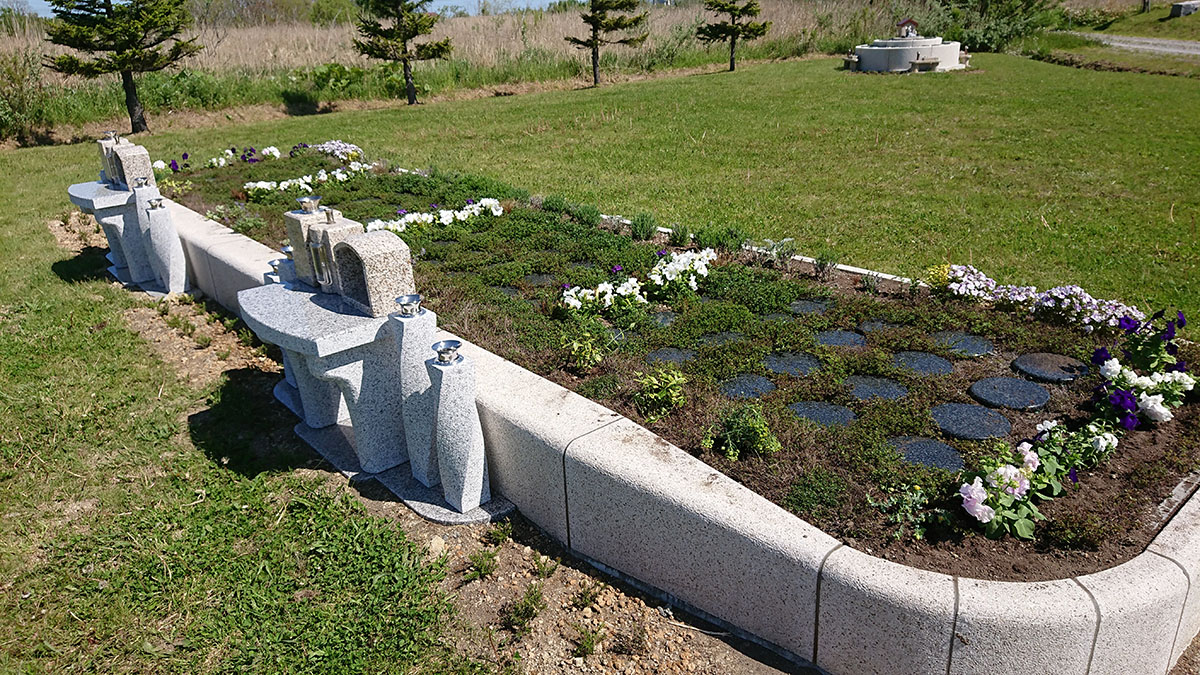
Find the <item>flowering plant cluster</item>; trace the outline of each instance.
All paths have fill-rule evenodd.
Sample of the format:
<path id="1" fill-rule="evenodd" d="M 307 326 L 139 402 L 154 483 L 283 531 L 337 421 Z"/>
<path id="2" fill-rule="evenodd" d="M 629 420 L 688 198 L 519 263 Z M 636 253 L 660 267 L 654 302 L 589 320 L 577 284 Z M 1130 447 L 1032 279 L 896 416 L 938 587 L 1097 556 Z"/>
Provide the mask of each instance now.
<path id="1" fill-rule="evenodd" d="M 648 275 L 649 279 L 653 286 L 653 294 L 657 297 L 672 297 L 686 291 L 696 291 L 698 287 L 698 277 L 707 277 L 709 270 L 709 264 L 716 260 L 717 254 L 711 247 L 698 251 L 690 251 L 666 255 L 660 250 L 660 259 Z"/>
<path id="2" fill-rule="evenodd" d="M 1080 430 L 1070 431 L 1056 420 L 1046 420 L 1037 426 L 1038 434 L 1011 449 L 1003 444 L 996 456 L 981 461 L 979 473 L 967 476 L 959 491 L 965 511 L 981 523 L 990 538 L 1009 534 L 1032 539 L 1035 521 L 1043 519 L 1035 504 L 1062 494 L 1066 482 L 1078 483 L 1077 470 L 1093 467 L 1108 458 L 1119 445 L 1121 435 L 1138 427 L 1142 422 L 1163 423 L 1173 419 L 1172 409 L 1182 405 L 1185 394 L 1194 388 L 1195 380 L 1186 370 L 1186 364 L 1177 359 L 1176 333 L 1187 324 L 1182 311 L 1159 326 L 1166 312 L 1160 311 L 1144 323 L 1130 316 L 1121 317 L 1117 323 L 1123 334 L 1114 348 L 1119 350 L 1124 361 L 1112 356 L 1108 348 L 1097 349 L 1091 358 L 1104 380 L 1094 392 L 1098 416 Z"/>
<path id="3" fill-rule="evenodd" d="M 569 309 L 585 314 L 600 314 L 619 315 L 627 313 L 639 305 L 648 303 L 640 281 L 634 277 L 629 277 L 619 285 L 607 282 L 601 283 L 594 290 L 565 284 L 562 299 L 563 305 Z"/>
<path id="4" fill-rule="evenodd" d="M 1122 317 L 1144 320 L 1144 314 L 1135 307 L 1111 300 L 1096 299 L 1079 286 L 1072 285 L 1056 287 L 1045 291 L 1029 286 L 1002 285 L 970 265 L 941 265 L 926 270 L 926 279 L 933 289 L 992 303 L 1007 309 L 1026 311 L 1039 317 L 1079 326 L 1088 332 L 1101 328 L 1117 328 Z"/>
<path id="5" fill-rule="evenodd" d="M 254 181 L 245 183 L 242 188 L 246 190 L 249 201 L 260 201 L 276 192 L 296 191 L 308 193 L 313 192 L 313 186 L 331 181 L 336 182 L 345 182 L 362 175 L 370 170 L 373 165 L 352 161 L 348 166 L 328 171 L 321 169 L 317 173 L 280 181 Z"/>
<path id="6" fill-rule="evenodd" d="M 212 168 L 224 167 L 233 162 L 240 161 L 252 164 L 268 159 L 277 159 L 281 157 L 281 152 L 274 146 L 268 146 L 260 150 L 250 146 L 240 149 L 236 147 L 227 148 L 222 154 L 208 159 L 204 166 Z M 176 173 L 190 169 L 190 154 L 185 152 L 179 159 L 173 159 L 168 162 L 157 160 L 152 163 L 152 168 L 157 171 L 169 171 Z"/>
<path id="7" fill-rule="evenodd" d="M 339 140 L 330 140 L 310 147 L 311 149 L 326 155 L 334 157 L 344 162 L 351 162 L 360 160 L 366 155 L 359 146 Z"/>
<path id="8" fill-rule="evenodd" d="M 400 218 L 386 221 L 379 219 L 366 222 L 366 231 L 385 230 L 401 233 L 412 227 L 430 225 L 436 222 L 445 225 L 469 220 L 479 215 L 488 214 L 499 217 L 505 213 L 498 199 L 485 198 L 478 201 L 468 199 L 465 208 L 458 210 L 440 209 L 436 211 L 424 212 L 409 212 L 404 209 L 398 209 L 397 214 Z M 434 203 L 431 207 L 438 206 Z"/>

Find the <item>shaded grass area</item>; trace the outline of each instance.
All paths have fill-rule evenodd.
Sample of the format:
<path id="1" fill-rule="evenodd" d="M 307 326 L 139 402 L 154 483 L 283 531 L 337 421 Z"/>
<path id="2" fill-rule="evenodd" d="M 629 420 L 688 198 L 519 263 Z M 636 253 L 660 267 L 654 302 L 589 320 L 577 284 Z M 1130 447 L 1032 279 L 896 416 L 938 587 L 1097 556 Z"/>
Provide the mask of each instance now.
<path id="1" fill-rule="evenodd" d="M 1100 42 L 1083 36 L 1058 33 L 1046 33 L 1023 40 L 1017 47 L 1018 51 L 1036 59 L 1059 65 L 1102 71 L 1143 73 L 1184 77 L 1200 77 L 1200 56 L 1160 54 L 1127 50 L 1107 46 Z"/>
<path id="2" fill-rule="evenodd" d="M 92 152 L 86 164 L 56 165 L 47 158 L 26 158 L 23 170 L 57 177 L 43 184 L 8 169 L 0 179 L 0 189 L 21 196 L 0 215 L 0 242 L 13 262 L 0 282 L 0 453 L 4 461 L 0 481 L 0 578 L 8 591 L 0 601 L 0 618 L 8 631 L 0 652 L 0 671 L 359 672 L 397 669 L 439 673 L 477 670 L 442 644 L 451 607 L 437 585 L 445 572 L 444 560 L 430 560 L 390 522 L 371 517 L 337 487 L 294 469 L 313 462 L 287 434 L 286 413 L 263 395 L 263 372 L 237 371 L 207 392 L 187 388 L 123 325 L 122 312 L 136 301 L 103 278 L 104 251 L 91 247 L 75 258 L 55 247 L 43 219 L 64 209 L 63 186 L 91 174 Z"/>
<path id="3" fill-rule="evenodd" d="M 1091 27 L 1081 27 L 1081 30 L 1089 30 L 1117 35 L 1125 35 L 1187 40 L 1200 40 L 1200 17 L 1194 14 L 1186 17 L 1170 17 L 1170 3 L 1156 5 L 1148 12 L 1130 12 L 1114 20 L 1105 21 Z"/>
<path id="4" fill-rule="evenodd" d="M 1180 112 L 1200 108 L 1200 83 L 1188 79 L 1077 70 L 1004 55 L 978 54 L 975 72 L 888 77 L 841 72 L 837 60 L 818 60 L 747 66 L 738 72 L 682 77 L 581 91 L 545 93 L 375 112 L 354 112 L 205 131 L 162 133 L 144 140 L 156 157 L 214 153 L 228 144 L 288 147 L 295 142 L 342 138 L 397 157 L 401 165 L 466 169 L 541 193 L 599 205 L 605 213 L 653 212 L 662 225 L 740 224 L 756 237 L 795 237 L 801 254 L 829 248 L 841 262 L 903 274 L 943 261 L 971 262 L 1002 282 L 1049 286 L 1075 282 L 1096 295 L 1139 303 L 1197 309 L 1200 196 L 1193 188 L 1200 176 L 1200 139 L 1194 120 Z M 52 148 L 21 150 L 11 157 L 90 158 L 92 150 Z"/>

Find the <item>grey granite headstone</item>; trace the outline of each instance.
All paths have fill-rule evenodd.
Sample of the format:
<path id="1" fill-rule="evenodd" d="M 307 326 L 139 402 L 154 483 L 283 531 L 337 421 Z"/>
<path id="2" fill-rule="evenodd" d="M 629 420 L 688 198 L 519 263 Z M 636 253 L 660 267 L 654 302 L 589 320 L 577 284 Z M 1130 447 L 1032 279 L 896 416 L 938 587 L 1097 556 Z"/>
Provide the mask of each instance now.
<path id="1" fill-rule="evenodd" d="M 139 145 L 120 143 L 113 147 L 112 151 L 124 186 L 128 189 L 132 188 L 140 178 L 145 178 L 149 186 L 156 187 L 156 181 L 148 151 L 143 147 Z"/>
<path id="2" fill-rule="evenodd" d="M 954 437 L 966 440 L 982 440 L 1007 436 L 1011 431 L 1011 423 L 1000 413 L 979 405 L 956 403 L 947 403 L 935 407 L 930 411 L 934 421 L 942 432 Z"/>
<path id="3" fill-rule="evenodd" d="M 977 357 L 993 353 L 995 348 L 992 342 L 984 338 L 959 331 L 942 331 L 930 335 L 936 343 L 947 347 L 955 353 L 965 356 Z"/>
<path id="4" fill-rule="evenodd" d="M 816 341 L 820 344 L 828 346 L 855 347 L 864 346 L 866 343 L 865 337 L 853 331 L 840 330 L 830 330 L 818 332 L 815 337 Z"/>
<path id="5" fill-rule="evenodd" d="M 871 398 L 878 398 L 890 400 L 900 399 L 908 394 L 907 389 L 897 382 L 888 378 L 872 376 L 854 375 L 845 378 L 844 383 L 851 389 L 851 393 L 857 400 L 867 400 Z"/>
<path id="6" fill-rule="evenodd" d="M 898 352 L 893 357 L 893 365 L 917 375 L 945 375 L 953 372 L 953 363 L 941 357 L 927 352 L 911 351 Z"/>
<path id="7" fill-rule="evenodd" d="M 1087 375 L 1089 371 L 1088 366 L 1076 359 L 1063 355 L 1048 353 L 1029 353 L 1017 357 L 1011 364 L 1014 370 L 1035 380 L 1051 383 L 1066 383 Z"/>
<path id="8" fill-rule="evenodd" d="M 441 361 L 436 357 L 426 362 L 432 386 L 436 424 L 434 434 L 440 479 L 445 500 L 460 513 L 470 511 L 491 500 L 483 434 L 476 404 L 474 366 L 469 357 L 458 355 L 456 359 L 448 363 Z"/>
<path id="9" fill-rule="evenodd" d="M 764 359 L 764 365 L 769 371 L 780 374 L 785 374 L 793 376 L 805 376 L 820 368 L 821 362 L 816 356 L 803 352 L 781 352 L 767 355 Z"/>
<path id="10" fill-rule="evenodd" d="M 332 250 L 339 278 L 341 295 L 352 306 L 366 315 L 374 317 L 384 316 L 395 310 L 395 298 L 415 293 L 410 251 L 406 243 L 392 232 L 377 231 L 364 234 L 356 234 L 336 244 Z"/>
<path id="11" fill-rule="evenodd" d="M 852 410 L 844 406 L 821 401 L 801 401 L 787 406 L 800 418 L 811 421 L 823 426 L 846 426 L 857 418 Z"/>
<path id="12" fill-rule="evenodd" d="M 889 442 L 900 451 L 906 462 L 953 471 L 958 471 L 964 468 L 963 459 L 956 449 L 938 440 L 921 437 L 905 436 L 889 438 Z"/>
<path id="13" fill-rule="evenodd" d="M 696 352 L 692 350 L 670 347 L 666 347 L 648 353 L 645 358 L 646 362 L 651 364 L 660 363 L 670 363 L 681 364 L 693 360 L 696 356 Z"/>
<path id="14" fill-rule="evenodd" d="M 720 391 L 726 396 L 733 399 L 754 399 L 759 398 L 775 390 L 775 385 L 767 378 L 760 375 L 748 374 L 741 374 L 723 382 L 719 386 Z"/>
<path id="15" fill-rule="evenodd" d="M 1032 411 L 1041 409 L 1050 399 L 1050 393 L 1039 384 L 1021 379 L 1009 377 L 992 377 L 977 381 L 970 386 L 968 393 L 981 402 L 991 407 L 1000 407 L 1017 410 Z"/>

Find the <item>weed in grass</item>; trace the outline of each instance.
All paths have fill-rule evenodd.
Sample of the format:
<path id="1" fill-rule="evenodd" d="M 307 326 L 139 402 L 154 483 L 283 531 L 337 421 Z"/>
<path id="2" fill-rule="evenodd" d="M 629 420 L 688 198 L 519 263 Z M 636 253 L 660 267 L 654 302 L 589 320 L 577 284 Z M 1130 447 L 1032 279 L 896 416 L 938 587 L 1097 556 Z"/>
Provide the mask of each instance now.
<path id="1" fill-rule="evenodd" d="M 946 519 L 947 515 L 943 509 L 929 507 L 929 493 L 919 485 L 902 485 L 894 487 L 886 487 L 883 491 L 889 495 L 882 500 L 876 500 L 867 494 L 868 503 L 878 509 L 885 515 L 888 522 L 897 526 L 892 533 L 892 538 L 898 541 L 908 536 L 915 540 L 922 540 L 925 536 L 927 529 L 938 521 Z"/>
<path id="2" fill-rule="evenodd" d="M 513 523 L 509 520 L 505 520 L 496 523 L 491 526 L 484 535 L 484 540 L 488 543 L 494 546 L 498 546 L 506 542 L 511 538 L 513 531 Z"/>
<path id="3" fill-rule="evenodd" d="M 860 275 L 858 283 L 858 290 L 869 295 L 878 295 L 880 279 L 879 275 L 872 273 Z"/>
<path id="4" fill-rule="evenodd" d="M 709 429 L 701 443 L 703 449 L 719 451 L 728 459 L 736 461 L 744 454 L 751 453 L 762 456 L 773 454 L 781 449 L 781 444 L 769 428 L 761 404 L 747 403 L 739 406 L 727 413 L 717 427 Z"/>
<path id="5" fill-rule="evenodd" d="M 603 622 L 599 627 L 593 629 L 587 627 L 579 623 L 573 624 L 578 634 L 575 646 L 572 653 L 574 657 L 586 657 L 595 653 L 596 649 L 606 636 L 603 630 L 604 626 Z"/>
<path id="6" fill-rule="evenodd" d="M 798 515 L 822 518 L 841 504 L 847 488 L 845 480 L 835 472 L 822 466 L 814 466 L 806 471 L 793 483 L 784 502 L 787 507 Z"/>
<path id="7" fill-rule="evenodd" d="M 816 254 L 813 264 L 814 274 L 817 279 L 823 282 L 827 282 L 832 278 L 832 273 L 836 270 L 839 260 L 837 254 L 830 249 L 823 249 Z"/>
<path id="8" fill-rule="evenodd" d="M 643 241 L 651 239 L 657 232 L 657 224 L 653 215 L 647 212 L 640 212 L 631 219 L 630 231 L 633 239 L 639 241 Z"/>
<path id="9" fill-rule="evenodd" d="M 559 567 L 559 562 L 546 556 L 535 554 L 533 558 L 533 562 L 534 572 L 537 577 L 541 579 L 545 579 L 551 577 Z"/>
<path id="10" fill-rule="evenodd" d="M 165 300 L 159 300 L 155 306 L 156 310 L 159 315 L 164 317 L 168 315 L 170 310 L 170 303 Z"/>
<path id="11" fill-rule="evenodd" d="M 676 409 L 683 407 L 687 401 L 683 388 L 688 379 L 673 365 L 663 365 L 648 373 L 635 373 L 638 389 L 633 396 L 634 405 L 645 418 L 647 423 L 651 424 L 661 419 Z"/>
<path id="12" fill-rule="evenodd" d="M 578 373 L 585 373 L 590 371 L 602 362 L 606 355 L 611 352 L 615 344 L 614 338 L 602 326 L 595 325 L 579 328 L 573 335 L 565 333 L 561 336 L 560 345 L 566 367 Z"/>
<path id="13" fill-rule="evenodd" d="M 674 225 L 671 232 L 668 236 L 669 245 L 681 248 L 686 248 L 692 245 L 692 232 L 689 225 L 682 223 Z"/>
<path id="14" fill-rule="evenodd" d="M 182 334 L 190 337 L 195 333 L 196 329 L 195 325 L 191 323 L 188 319 L 179 315 L 170 314 L 165 317 L 165 323 L 172 328 L 178 331 Z"/>
<path id="15" fill-rule="evenodd" d="M 595 604 L 600 594 L 604 588 L 604 584 L 599 581 L 594 581 L 584 587 L 574 595 L 571 602 L 574 607 L 578 609 L 584 609 L 590 607 Z"/>
<path id="16" fill-rule="evenodd" d="M 493 549 L 482 549 L 472 553 L 468 557 L 468 568 L 464 578 L 465 582 L 480 580 L 489 576 L 497 570 L 498 566 L 498 552 Z"/>
<path id="17" fill-rule="evenodd" d="M 532 582 L 520 598 L 509 603 L 501 609 L 500 618 L 503 626 L 519 636 L 525 636 L 529 630 L 529 625 L 547 605 L 543 593 L 541 582 Z"/>

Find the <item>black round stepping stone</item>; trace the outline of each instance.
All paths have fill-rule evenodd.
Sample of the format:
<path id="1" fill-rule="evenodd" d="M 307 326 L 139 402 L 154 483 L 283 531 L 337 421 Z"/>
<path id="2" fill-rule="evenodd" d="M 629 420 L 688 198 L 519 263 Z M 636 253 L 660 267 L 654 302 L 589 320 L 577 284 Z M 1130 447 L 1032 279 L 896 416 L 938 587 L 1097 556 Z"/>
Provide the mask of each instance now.
<path id="1" fill-rule="evenodd" d="M 1049 401 L 1050 393 L 1040 385 L 1026 380 L 1010 377 L 992 377 L 975 382 L 968 390 L 971 396 L 991 407 L 1000 407 L 1017 410 L 1032 411 L 1040 409 Z"/>
<path id="2" fill-rule="evenodd" d="M 767 378 L 761 375 L 745 374 L 740 374 L 720 384 L 719 388 L 723 394 L 732 399 L 753 399 L 758 398 L 775 390 L 775 385 Z"/>
<path id="3" fill-rule="evenodd" d="M 661 312 L 652 313 L 650 316 L 655 323 L 661 327 L 668 327 L 676 320 L 677 314 L 672 311 L 663 311 Z"/>
<path id="4" fill-rule="evenodd" d="M 1011 363 L 1013 369 L 1035 380 L 1051 383 L 1067 383 L 1088 374 L 1089 369 L 1082 361 L 1063 355 L 1048 353 L 1030 353 L 1019 356 Z"/>
<path id="5" fill-rule="evenodd" d="M 899 327 L 899 324 L 881 320 L 866 320 L 857 325 L 857 330 L 862 333 L 877 332 Z"/>
<path id="6" fill-rule="evenodd" d="M 951 362 L 941 357 L 927 352 L 911 351 L 897 352 L 893 357 L 893 364 L 897 367 L 918 375 L 928 376 L 949 374 L 953 372 L 953 366 Z"/>
<path id="7" fill-rule="evenodd" d="M 492 287 L 492 288 L 509 297 L 519 297 L 520 293 L 518 289 L 511 287 L 503 286 L 505 287 Z"/>
<path id="8" fill-rule="evenodd" d="M 900 451 L 906 462 L 953 471 L 964 469 L 964 463 L 961 456 L 956 449 L 938 440 L 922 437 L 905 436 L 889 438 L 889 442 Z"/>
<path id="9" fill-rule="evenodd" d="M 530 285 L 538 287 L 553 285 L 555 277 L 549 274 L 533 273 L 523 277 L 523 281 Z"/>
<path id="10" fill-rule="evenodd" d="M 828 346 L 837 346 L 856 347 L 865 345 L 867 340 L 861 335 L 853 331 L 840 330 L 830 330 L 817 333 L 815 337 L 818 343 Z"/>
<path id="11" fill-rule="evenodd" d="M 810 354 L 802 352 L 782 352 L 767 355 L 764 359 L 764 365 L 769 371 L 780 374 L 785 374 L 793 376 L 805 376 L 820 368 L 821 363 L 818 358 Z"/>
<path id="12" fill-rule="evenodd" d="M 799 417 L 814 422 L 823 426 L 844 426 L 854 421 L 857 417 L 852 410 L 844 406 L 821 401 L 802 401 L 787 406 Z"/>
<path id="13" fill-rule="evenodd" d="M 651 352 L 646 355 L 645 359 L 647 363 L 670 363 L 681 364 L 693 360 L 696 356 L 696 352 L 692 350 L 673 348 L 675 347 L 666 347 Z"/>
<path id="14" fill-rule="evenodd" d="M 851 388 L 851 394 L 859 400 L 867 400 L 871 398 L 880 398 L 890 400 L 898 399 L 907 395 L 907 389 L 897 382 L 888 378 L 873 376 L 852 375 L 844 379 L 844 383 Z"/>
<path id="15" fill-rule="evenodd" d="M 823 300 L 802 299 L 792 302 L 789 306 L 789 310 L 794 314 L 823 314 L 828 310 L 830 303 Z"/>
<path id="16" fill-rule="evenodd" d="M 931 411 L 931 415 L 941 431 L 953 437 L 968 440 L 982 440 L 1007 436 L 1011 431 L 1011 424 L 1005 416 L 993 410 L 975 404 L 948 403 L 934 407 Z"/>
<path id="17" fill-rule="evenodd" d="M 623 342 L 628 339 L 636 337 L 637 333 L 633 331 L 614 327 L 609 328 L 609 332 L 614 342 Z"/>
<path id="18" fill-rule="evenodd" d="M 949 347 L 953 352 L 961 355 L 974 357 L 986 355 L 994 352 L 994 346 L 992 342 L 984 338 L 959 331 L 942 331 L 932 334 L 933 340 L 939 344 Z"/>
<path id="19" fill-rule="evenodd" d="M 713 333 L 700 336 L 699 340 L 699 344 L 707 346 L 713 346 L 722 345 L 742 340 L 746 337 L 742 333 L 734 332 L 720 332 L 718 333 Z"/>
<path id="20" fill-rule="evenodd" d="M 793 318 L 791 314 L 781 313 L 772 313 L 764 316 L 763 319 L 765 321 L 788 321 Z"/>

